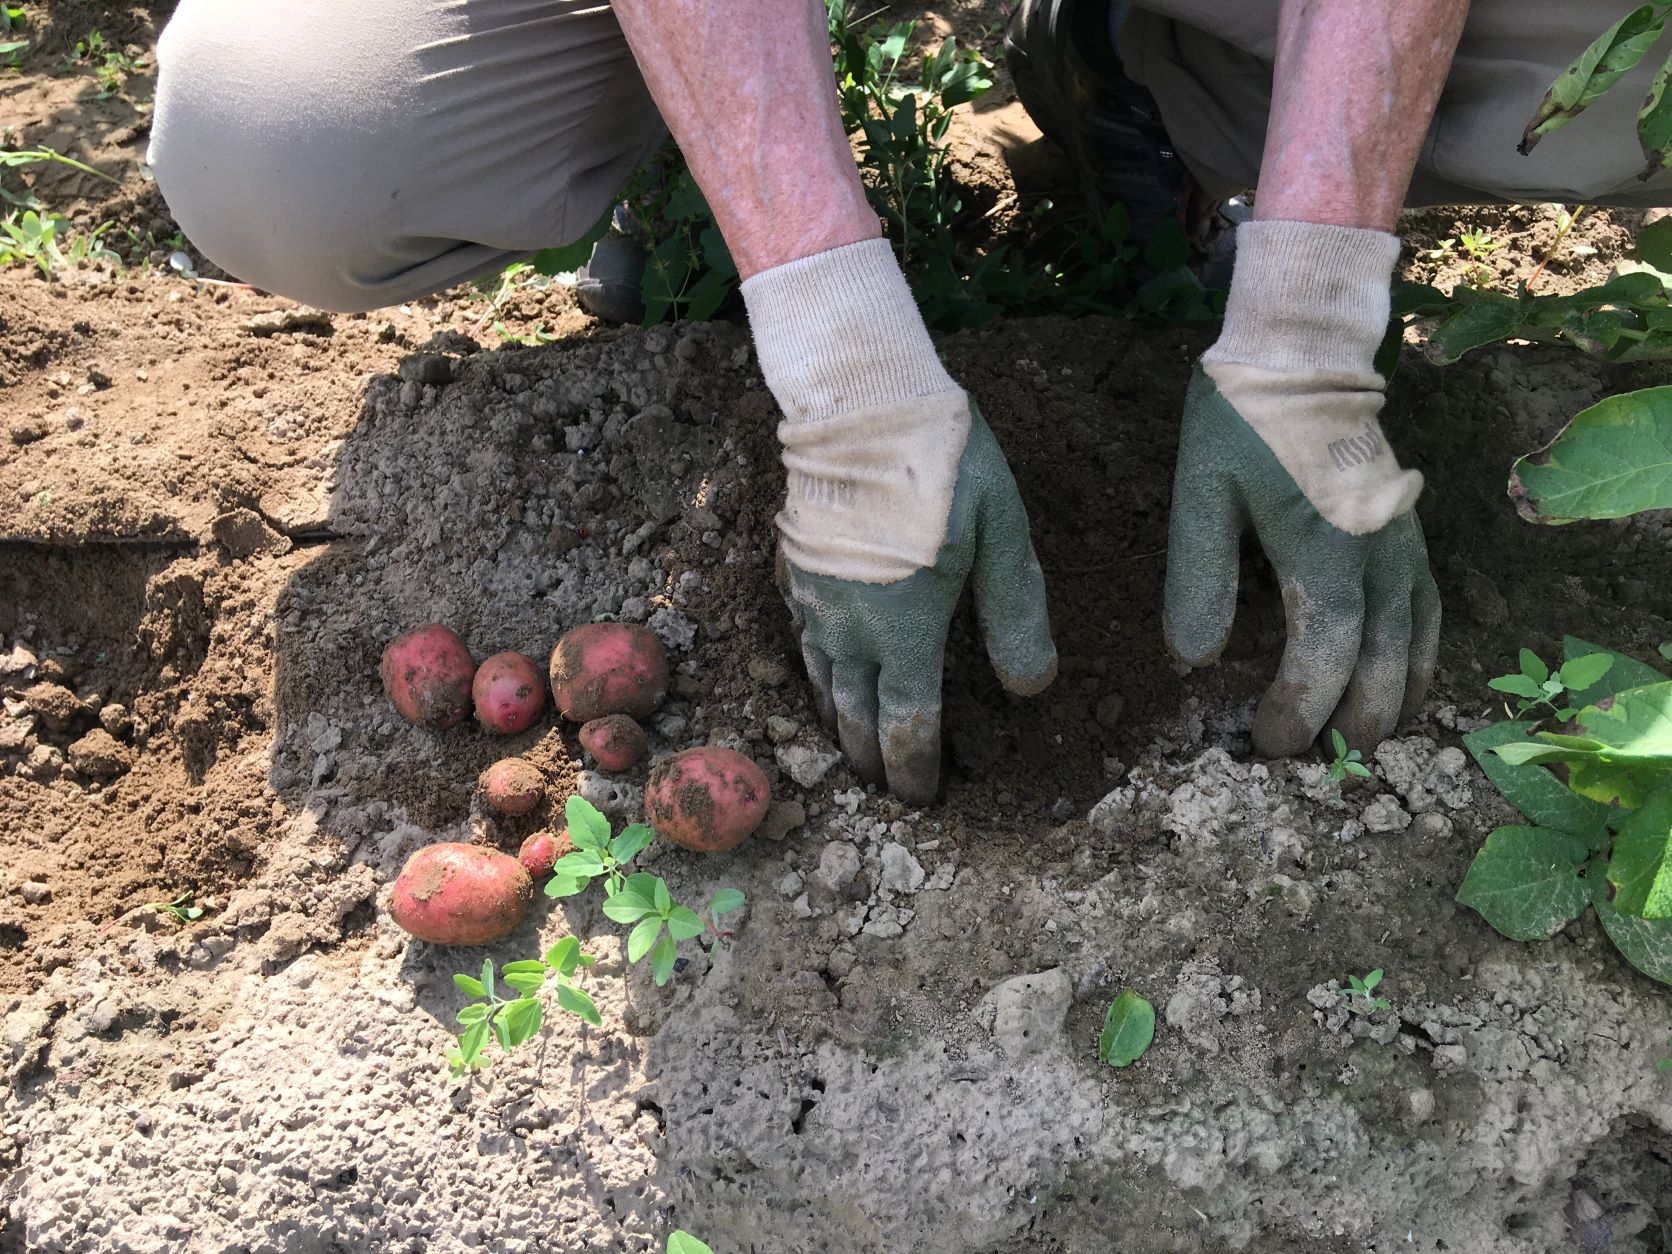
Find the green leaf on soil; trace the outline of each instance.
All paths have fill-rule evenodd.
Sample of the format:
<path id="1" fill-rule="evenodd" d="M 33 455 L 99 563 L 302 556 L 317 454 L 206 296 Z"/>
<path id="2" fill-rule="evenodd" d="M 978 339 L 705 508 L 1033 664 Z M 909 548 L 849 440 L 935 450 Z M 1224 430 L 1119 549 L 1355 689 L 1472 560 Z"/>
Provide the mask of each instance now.
<path id="1" fill-rule="evenodd" d="M 538 1031 L 543 1015 L 540 1001 L 531 998 L 523 998 L 508 1005 L 501 1015 L 504 1023 L 509 1047 L 514 1047 L 527 1041 Z"/>
<path id="2" fill-rule="evenodd" d="M 461 1008 L 456 1017 L 458 1022 L 466 1025 L 475 1024 L 483 1021 L 487 1018 L 490 1008 L 484 1003 L 473 1003 Z"/>
<path id="3" fill-rule="evenodd" d="M 569 836 L 576 849 L 587 849 L 600 853 L 607 847 L 610 837 L 610 827 L 608 819 L 595 807 L 579 795 L 569 797 L 565 804 L 565 817 Z"/>
<path id="4" fill-rule="evenodd" d="M 1653 5 L 1643 5 L 1620 19 L 1587 47 L 1553 82 L 1526 127 L 1518 151 L 1529 154 L 1543 136 L 1561 128 L 1612 87 L 1627 72 L 1637 64 L 1660 35 L 1664 22 Z"/>
<path id="5" fill-rule="evenodd" d="M 1522 516 L 1535 523 L 1561 524 L 1583 519 L 1619 518 L 1648 510 L 1672 508 L 1672 386 L 1660 386 L 1610 396 L 1576 415 L 1547 447 L 1517 459 L 1512 471 L 1508 492 Z"/>
<path id="6" fill-rule="evenodd" d="M 1647 163 L 1639 178 L 1646 180 L 1672 162 L 1672 95 L 1668 95 L 1667 88 L 1672 79 L 1672 58 L 1668 58 L 1659 69 L 1637 116 L 1637 128 L 1639 141 Z"/>
<path id="7" fill-rule="evenodd" d="M 682 1230 L 678 1230 L 670 1235 L 666 1248 L 666 1254 L 713 1254 L 712 1249 L 706 1244 Z"/>
<path id="8" fill-rule="evenodd" d="M 578 963 L 580 955 L 580 943 L 576 937 L 570 936 L 561 939 L 548 949 L 544 957 L 545 963 L 566 977 L 572 975 Z"/>
<path id="9" fill-rule="evenodd" d="M 1612 905 L 1622 913 L 1650 919 L 1672 919 L 1672 786 L 1656 792 L 1620 826 L 1611 856 L 1608 878 L 1616 887 Z"/>
<path id="10" fill-rule="evenodd" d="M 709 912 L 713 915 L 717 916 L 733 912 L 741 908 L 745 903 L 745 896 L 741 891 L 735 888 L 725 888 L 716 892 L 709 905 Z"/>
<path id="11" fill-rule="evenodd" d="M 1587 841 L 1593 851 L 1606 847 L 1608 807 L 1570 792 L 1550 771 L 1535 765 L 1513 765 L 1491 750 L 1515 741 L 1525 740 L 1535 724 L 1505 720 L 1464 736 L 1464 744 L 1482 770 L 1502 795 L 1536 825 L 1569 832 Z"/>
<path id="12" fill-rule="evenodd" d="M 686 939 L 700 935 L 706 926 L 695 912 L 684 906 L 674 906 L 667 915 L 667 923 L 670 933 L 675 940 Z"/>
<path id="13" fill-rule="evenodd" d="M 480 1055 L 486 1044 L 489 1031 L 489 1025 L 484 1014 L 482 1019 L 474 1023 L 461 1035 L 458 1048 L 463 1059 L 467 1064 L 476 1060 Z"/>
<path id="14" fill-rule="evenodd" d="M 1603 876 L 1594 876 L 1591 885 L 1591 901 L 1607 934 L 1630 964 L 1651 978 L 1672 986 L 1672 920 L 1649 920 L 1622 913 L 1609 902 L 1607 884 Z"/>
<path id="15" fill-rule="evenodd" d="M 1598 684 L 1613 667 L 1614 659 L 1609 653 L 1593 653 L 1571 659 L 1562 665 L 1557 676 L 1563 688 L 1570 692 L 1580 693 Z"/>
<path id="16" fill-rule="evenodd" d="M 569 985 L 561 985 L 558 990 L 558 1003 L 560 1008 L 579 1017 L 594 1026 L 601 1026 L 601 1018 L 591 998 L 585 993 Z"/>
<path id="17" fill-rule="evenodd" d="M 546 968 L 546 964 L 536 958 L 528 960 L 520 960 L 504 964 L 501 968 L 501 976 L 507 976 L 517 974 L 525 975 L 532 974 L 544 978 Z"/>
<path id="18" fill-rule="evenodd" d="M 1468 302 L 1458 307 L 1435 328 L 1430 337 L 1430 347 L 1444 364 L 1455 362 L 1470 350 L 1502 340 L 1514 334 L 1523 325 L 1525 310 L 1521 302 L 1500 293 L 1469 292 Z"/>
<path id="19" fill-rule="evenodd" d="M 1667 676 L 1654 668 L 1629 656 L 1572 636 L 1566 636 L 1563 642 L 1563 674 L 1572 662 L 1583 657 L 1602 654 L 1612 659 L 1612 663 L 1597 681 L 1581 689 L 1570 686 L 1570 702 L 1577 708 L 1595 704 L 1622 691 L 1665 681 Z"/>
<path id="20" fill-rule="evenodd" d="M 1488 681 L 1488 686 L 1494 690 L 1536 701 L 1543 695 L 1538 683 L 1525 674 L 1512 674 L 1493 678 Z"/>
<path id="21" fill-rule="evenodd" d="M 1493 831 L 1471 865 L 1457 895 L 1457 901 L 1476 910 L 1498 932 L 1517 941 L 1545 940 L 1583 911 L 1588 896 L 1578 870 L 1590 852 L 1585 841 L 1564 832 L 1542 827 L 1504 826 Z"/>
<path id="22" fill-rule="evenodd" d="M 1672 272 L 1672 218 L 1662 218 L 1640 229 L 1630 251 L 1632 257 L 1659 272 Z"/>
<path id="23" fill-rule="evenodd" d="M 610 852 L 618 863 L 628 863 L 654 840 L 656 832 L 652 827 L 642 824 L 633 824 L 624 829 L 612 842 Z"/>
<path id="24" fill-rule="evenodd" d="M 1126 989 L 1109 1006 L 1099 1041 L 1099 1059 L 1112 1067 L 1123 1068 L 1134 1062 L 1146 1052 L 1153 1040 L 1155 1028 L 1155 1013 L 1151 1003 L 1131 989 Z"/>
<path id="25" fill-rule="evenodd" d="M 641 920 L 629 934 L 627 953 L 629 962 L 638 962 L 651 950 L 663 928 L 663 921 L 660 916 L 653 916 Z"/>
<path id="26" fill-rule="evenodd" d="M 665 985 L 673 973 L 676 960 L 676 946 L 672 937 L 664 935 L 651 954 L 653 973 L 658 987 Z"/>
<path id="27" fill-rule="evenodd" d="M 481 982 L 469 976 L 461 974 L 455 974 L 452 978 L 457 987 L 471 997 L 479 998 L 486 995 L 486 991 Z"/>
<path id="28" fill-rule="evenodd" d="M 544 969 L 542 965 L 542 974 L 503 972 L 503 982 L 509 985 L 525 995 L 538 992 L 544 984 Z"/>

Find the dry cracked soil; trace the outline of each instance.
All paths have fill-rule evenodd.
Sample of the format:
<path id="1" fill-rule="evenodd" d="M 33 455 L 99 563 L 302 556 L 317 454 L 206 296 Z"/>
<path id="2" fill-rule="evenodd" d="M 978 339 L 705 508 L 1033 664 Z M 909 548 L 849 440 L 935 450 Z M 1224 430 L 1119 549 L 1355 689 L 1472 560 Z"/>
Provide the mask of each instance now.
<path id="1" fill-rule="evenodd" d="M 1484 680 L 1572 631 L 1646 658 L 1672 633 L 1672 519 L 1539 529 L 1517 518 L 1504 490 L 1508 464 L 1604 393 L 1668 378 L 1526 345 L 1487 350 L 1441 370 L 1412 348 L 1391 390 L 1388 433 L 1431 485 L 1420 507 L 1448 615 L 1439 673 L 1422 714 L 1374 755 L 1372 780 L 1337 787 L 1318 761 L 1258 762 L 1247 744 L 1253 704 L 1282 647 L 1281 608 L 1257 557 L 1245 563 L 1239 627 L 1219 667 L 1181 675 L 1160 643 L 1160 590 L 1176 413 L 1207 328 L 1145 328 L 1095 319 L 997 323 L 939 341 L 1013 461 L 1049 584 L 1062 676 L 1041 698 L 1013 702 L 992 677 L 966 606 L 947 664 L 945 799 L 918 811 L 858 786 L 818 725 L 774 581 L 775 409 L 735 322 L 611 331 L 579 315 L 563 288 L 461 291 L 368 316 L 323 315 L 244 288 L 196 284 L 165 266 L 174 227 L 141 170 L 149 86 L 141 70 L 112 99 L 60 57 L 93 26 L 145 57 L 167 6 L 44 5 L 22 72 L 0 80 L 0 141 L 52 144 L 122 176 L 118 189 L 33 169 L 28 187 L 127 241 L 122 270 L 0 271 L 0 1056 L 0 1249 L 55 1251 L 658 1251 L 682 1227 L 725 1254 L 1415 1251 L 1667 1254 L 1672 1229 L 1672 1009 L 1666 989 L 1628 967 L 1589 917 L 1538 946 L 1506 942 L 1452 897 L 1484 833 L 1513 815 L 1463 753 L 1459 736 L 1496 714 Z M 648 722 L 653 756 L 702 743 L 739 747 L 767 770 L 776 801 L 765 832 L 723 856 L 654 845 L 643 858 L 687 902 L 736 886 L 749 900 L 721 937 L 684 942 L 675 978 L 658 989 L 591 898 L 539 902 L 522 929 L 489 950 L 448 951 L 409 940 L 387 917 L 389 883 L 415 848 L 449 838 L 512 850 L 578 790 L 622 823 L 640 815 L 645 770 L 602 775 L 552 717 L 513 737 L 409 727 L 382 698 L 375 671 L 383 643 L 417 621 L 447 621 L 482 655 L 513 648 L 542 659 L 564 628 L 607 615 L 651 624 L 675 660 L 671 697 Z M 602 1028 L 554 1012 L 538 1039 L 453 1088 L 442 1060 L 463 1001 L 451 974 L 535 954 L 566 934 L 583 938 Z M 1556 232 L 1548 208 L 1413 218 L 1414 275 L 1454 264 L 1433 242 L 1484 223 L 1509 244 L 1491 263 L 1525 277 Z M 1000 82 L 960 153 L 974 179 L 1044 162 Z M 479 770 L 511 752 L 543 768 L 552 801 L 525 819 L 493 819 L 473 793 Z M 1124 1071 L 1096 1060 L 1104 1008 L 1127 987 L 1157 1007 L 1155 1045 Z M 1605 272 L 1640 219 L 1587 217 L 1553 282 Z M 1376 967 L 1392 1011 L 1352 1015 L 1338 985 Z M 204 913 L 184 922 L 152 905 L 189 889 Z M 556 343 L 494 346 L 493 322 Z M 992 3 L 948 15 L 991 36 Z"/>

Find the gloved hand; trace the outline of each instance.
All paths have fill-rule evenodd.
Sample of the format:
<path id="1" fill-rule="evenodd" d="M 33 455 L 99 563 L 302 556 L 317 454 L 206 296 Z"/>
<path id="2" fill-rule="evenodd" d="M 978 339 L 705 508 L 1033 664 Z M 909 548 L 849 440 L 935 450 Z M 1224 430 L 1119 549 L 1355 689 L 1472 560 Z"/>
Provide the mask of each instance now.
<path id="1" fill-rule="evenodd" d="M 1401 470 L 1379 427 L 1384 383 L 1372 364 L 1388 320 L 1390 279 L 1400 246 L 1396 237 L 1373 231 L 1301 223 L 1255 221 L 1238 227 L 1236 266 L 1223 333 L 1193 373 L 1183 418 L 1171 513 L 1165 603 L 1168 648 L 1194 667 L 1214 662 L 1227 641 L 1235 612 L 1240 538 L 1251 527 L 1277 574 L 1284 599 L 1288 640 L 1278 674 L 1259 705 L 1252 738 L 1257 752 L 1270 758 L 1301 753 L 1326 729 L 1340 730 L 1349 743 L 1368 752 L 1420 706 L 1436 665 L 1440 603 L 1413 505 L 1422 487 L 1420 473 Z"/>
<path id="2" fill-rule="evenodd" d="M 788 478 L 787 502 L 778 519 L 786 596 L 824 719 L 859 774 L 915 804 L 933 800 L 939 779 L 942 661 L 950 622 L 966 579 L 971 577 L 989 654 L 1003 686 L 1023 696 L 1040 692 L 1054 678 L 1056 666 L 1041 571 L 1032 547 L 1025 512 L 1004 457 L 980 413 L 942 367 L 887 241 L 878 239 L 845 246 L 757 274 L 742 284 L 763 375 L 785 415 L 778 431 Z"/>

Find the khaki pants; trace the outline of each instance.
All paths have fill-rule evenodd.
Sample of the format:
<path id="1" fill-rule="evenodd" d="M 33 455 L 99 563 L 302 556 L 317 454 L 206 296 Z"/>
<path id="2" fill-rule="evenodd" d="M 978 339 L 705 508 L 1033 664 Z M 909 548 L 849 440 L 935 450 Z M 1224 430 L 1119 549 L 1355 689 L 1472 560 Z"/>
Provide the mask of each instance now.
<path id="1" fill-rule="evenodd" d="M 659 145 L 666 132 L 605 0 L 182 0 L 158 45 L 159 77 L 150 161 L 172 212 L 191 242 L 218 266 L 259 287 L 326 309 L 363 310 L 398 303 L 501 268 L 532 251 L 575 239 L 597 220 L 631 171 Z M 1655 67 L 1642 65 L 1592 110 L 1523 159 L 1514 150 L 1523 125 L 1550 81 L 1605 25 L 1633 7 L 1630 0 L 1474 0 L 1456 66 L 1433 123 L 1411 194 L 1412 203 L 1544 200 L 1650 206 L 1672 203 L 1672 174 L 1641 184 L 1633 118 Z M 1255 185 L 1269 102 L 1277 0 L 1136 0 L 1120 36 L 1129 70 L 1155 93 L 1177 148 L 1206 185 L 1227 191 Z"/>

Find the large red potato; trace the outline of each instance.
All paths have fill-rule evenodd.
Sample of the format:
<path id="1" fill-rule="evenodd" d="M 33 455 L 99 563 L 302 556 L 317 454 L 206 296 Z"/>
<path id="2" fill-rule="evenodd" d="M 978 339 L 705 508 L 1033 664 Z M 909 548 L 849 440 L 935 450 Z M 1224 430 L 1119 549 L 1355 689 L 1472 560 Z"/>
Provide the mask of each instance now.
<path id="1" fill-rule="evenodd" d="M 649 629 L 633 624 L 603 622 L 588 624 L 572 629 L 559 640 L 550 659 L 551 690 L 560 715 L 573 722 L 584 723 L 612 714 L 622 713 L 644 719 L 661 704 L 668 686 L 667 654 L 661 642 Z"/>
<path id="2" fill-rule="evenodd" d="M 628 770 L 643 758 L 647 750 L 647 735 L 634 719 L 624 714 L 614 714 L 588 722 L 581 727 L 578 737 L 581 744 L 605 771 L 618 772 Z"/>
<path id="3" fill-rule="evenodd" d="M 520 758 L 506 758 L 491 764 L 479 777 L 478 785 L 488 806 L 498 813 L 509 816 L 518 816 L 526 814 L 536 807 L 543 798 L 545 790 L 544 776 L 532 763 Z"/>
<path id="4" fill-rule="evenodd" d="M 384 649 L 379 671 L 384 691 L 406 720 L 437 731 L 460 722 L 472 709 L 472 683 L 476 668 L 464 640 L 441 624 L 425 624 L 400 635 Z"/>
<path id="5" fill-rule="evenodd" d="M 487 730 L 502 734 L 513 734 L 526 729 L 540 716 L 545 706 L 545 691 L 538 665 L 527 656 L 514 652 L 501 652 L 486 659 L 476 671 L 472 687 L 472 694 L 478 720 Z"/>
<path id="6" fill-rule="evenodd" d="M 408 861 L 394 883 L 390 911 L 397 925 L 418 939 L 441 945 L 481 945 L 500 939 L 518 927 L 533 897 L 533 881 L 519 860 L 501 852 L 465 843 L 443 842 L 420 849 Z"/>
<path id="7" fill-rule="evenodd" d="M 764 818 L 772 802 L 770 787 L 764 774 L 754 761 L 732 750 L 713 746 L 689 749 L 657 765 L 647 781 L 646 806 L 651 822 L 658 832 L 675 843 L 696 851 L 717 852 L 732 848 L 753 832 Z"/>

